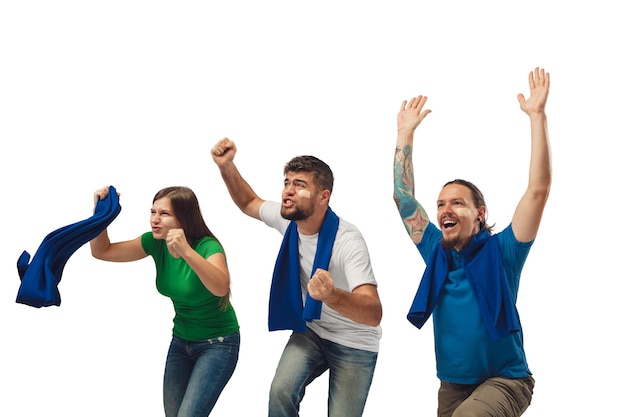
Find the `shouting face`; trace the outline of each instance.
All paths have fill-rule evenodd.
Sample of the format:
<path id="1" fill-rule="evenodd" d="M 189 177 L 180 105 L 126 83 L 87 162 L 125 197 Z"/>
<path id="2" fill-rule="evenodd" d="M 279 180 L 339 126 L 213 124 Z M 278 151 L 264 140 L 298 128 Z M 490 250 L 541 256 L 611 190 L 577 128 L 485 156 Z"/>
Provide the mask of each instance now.
<path id="1" fill-rule="evenodd" d="M 301 220 L 305 220 L 314 214 L 314 200 L 316 192 L 312 179 L 313 174 L 305 172 L 288 172 L 285 177 L 282 198 L 281 214 L 283 218 L 296 221 Z"/>
<path id="2" fill-rule="evenodd" d="M 151 228 L 154 239 L 166 239 L 169 230 L 182 228 L 171 206 L 171 202 L 169 197 L 164 197 L 155 201 L 152 206 L 150 220 Z"/>
<path id="3" fill-rule="evenodd" d="M 480 222 L 485 214 L 485 207 L 475 207 L 472 198 L 471 190 L 466 186 L 458 184 L 449 184 L 441 190 L 437 204 L 438 211 L 437 214 L 438 223 L 443 235 L 443 239 L 442 243 L 445 248 L 460 250 L 466 246 L 480 229 Z"/>

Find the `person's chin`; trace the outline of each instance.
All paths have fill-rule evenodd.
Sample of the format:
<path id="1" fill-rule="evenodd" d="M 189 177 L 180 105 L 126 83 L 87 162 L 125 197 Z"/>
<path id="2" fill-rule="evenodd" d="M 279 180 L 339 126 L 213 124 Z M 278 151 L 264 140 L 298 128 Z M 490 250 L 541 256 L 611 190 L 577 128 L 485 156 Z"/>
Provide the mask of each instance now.
<path id="1" fill-rule="evenodd" d="M 452 250 L 456 244 L 458 240 L 455 236 L 450 235 L 448 236 L 444 235 L 442 238 L 441 245 L 445 248 L 443 249 Z"/>
<path id="2" fill-rule="evenodd" d="M 294 209 L 281 209 L 280 215 L 281 213 L 281 215 L 284 219 L 293 221 L 296 220 L 303 220 L 304 218 L 300 212 L 298 210 Z"/>

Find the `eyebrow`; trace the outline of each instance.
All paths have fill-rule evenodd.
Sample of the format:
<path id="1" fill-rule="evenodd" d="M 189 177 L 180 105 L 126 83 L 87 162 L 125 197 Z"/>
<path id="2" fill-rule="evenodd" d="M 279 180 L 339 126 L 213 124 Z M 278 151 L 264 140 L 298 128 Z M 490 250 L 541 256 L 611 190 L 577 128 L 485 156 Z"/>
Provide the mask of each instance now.
<path id="1" fill-rule="evenodd" d="M 299 183 L 307 185 L 310 184 L 304 179 L 299 178 L 295 178 L 291 180 L 290 181 L 287 177 L 286 179 L 285 177 L 284 182 L 286 184 L 289 182 L 295 183 Z"/>
<path id="2" fill-rule="evenodd" d="M 465 202 L 465 199 L 461 197 L 455 197 L 447 200 L 443 199 L 439 199 L 437 200 L 437 204 L 442 203 L 446 201 L 454 202 L 456 201 L 460 201 Z"/>

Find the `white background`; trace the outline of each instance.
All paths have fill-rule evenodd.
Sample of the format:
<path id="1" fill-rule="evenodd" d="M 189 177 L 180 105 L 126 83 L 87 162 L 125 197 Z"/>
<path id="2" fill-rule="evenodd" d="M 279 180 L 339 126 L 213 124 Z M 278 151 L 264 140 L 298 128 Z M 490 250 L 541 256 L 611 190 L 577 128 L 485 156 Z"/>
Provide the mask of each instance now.
<path id="1" fill-rule="evenodd" d="M 208 151 L 224 135 L 237 141 L 237 165 L 261 198 L 279 199 L 283 164 L 297 154 L 314 154 L 332 166 L 336 177 L 331 206 L 341 216 L 359 226 L 368 244 L 384 308 L 383 339 L 365 416 L 435 416 L 437 387 L 430 322 L 419 331 L 405 319 L 424 266 L 403 228 L 392 199 L 396 116 L 402 100 L 424 93 L 432 112 L 418 129 L 415 150 L 417 196 L 433 215 L 439 188 L 451 178 L 466 178 L 481 187 L 498 231 L 507 225 L 527 182 L 530 126 L 515 96 L 528 93 L 527 74 L 537 65 L 551 72 L 552 84 L 547 108 L 553 155 L 553 187 L 540 231 L 523 273 L 518 305 L 524 327 L 528 361 L 537 381 L 533 403 L 525 415 L 609 415 L 623 408 L 623 274 L 619 244 L 623 238 L 625 35 L 621 6 L 611 1 L 448 1 L 315 1 L 1 1 L 0 5 L 0 174 L 2 231 L 0 269 L 1 382 L 0 415 L 162 416 L 161 379 L 174 314 L 170 301 L 156 292 L 152 259 L 128 264 L 105 263 L 92 258 L 86 244 L 68 260 L 60 285 L 62 305 L 38 309 L 14 302 L 20 284 L 15 263 L 24 249 L 33 255 L 47 232 L 91 216 L 95 189 L 113 184 L 121 194 L 122 212 L 108 230 L 113 240 L 131 239 L 146 231 L 153 193 L 168 185 L 188 185 L 197 192 L 206 220 L 225 246 L 231 270 L 233 301 L 241 324 L 242 342 L 240 362 L 212 415 L 265 415 L 269 384 L 288 333 L 267 331 L 267 304 L 270 278 L 281 235 L 239 212 L 230 199 Z M 301 416 L 326 416 L 326 374 L 311 385 L 301 406 Z"/>

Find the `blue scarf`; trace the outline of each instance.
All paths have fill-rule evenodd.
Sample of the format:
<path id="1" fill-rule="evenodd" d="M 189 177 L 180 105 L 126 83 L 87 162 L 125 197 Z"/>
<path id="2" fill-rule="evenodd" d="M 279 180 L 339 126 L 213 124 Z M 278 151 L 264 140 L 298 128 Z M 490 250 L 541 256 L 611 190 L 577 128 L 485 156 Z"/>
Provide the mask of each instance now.
<path id="1" fill-rule="evenodd" d="M 30 255 L 26 250 L 22 253 L 17 262 L 18 273 L 21 280 L 16 302 L 36 307 L 59 306 L 61 302 L 58 286 L 65 265 L 73 253 L 83 245 L 99 235 L 117 216 L 121 210 L 117 193 L 114 187 L 110 186 L 107 198 L 98 201 L 93 216 L 85 220 L 65 226 L 50 233 L 43 240 L 30 263 Z"/>
<path id="2" fill-rule="evenodd" d="M 491 236 L 485 228 L 475 235 L 463 254 L 463 263 L 469 282 L 477 301 L 480 311 L 491 337 L 494 341 L 521 330 L 521 326 L 518 313 L 513 300 L 504 268 L 499 244 L 497 236 Z M 444 249 L 440 242 L 435 250 L 425 270 L 407 318 L 416 327 L 421 328 L 428 319 L 438 301 L 452 262 L 450 251 Z"/>
<path id="3" fill-rule="evenodd" d="M 270 331 L 290 329 L 299 332 L 304 332 L 306 328 L 306 323 L 321 317 L 322 302 L 314 299 L 307 293 L 304 307 L 302 301 L 302 292 L 300 280 L 300 269 L 298 245 L 298 233 L 295 221 L 291 221 L 285 232 L 274 270 L 270 292 L 269 305 L 269 315 L 268 322 Z M 318 268 L 328 270 L 333 247 L 339 224 L 339 218 L 329 207 L 319 232 L 316 252 L 311 273 L 313 275 Z"/>

